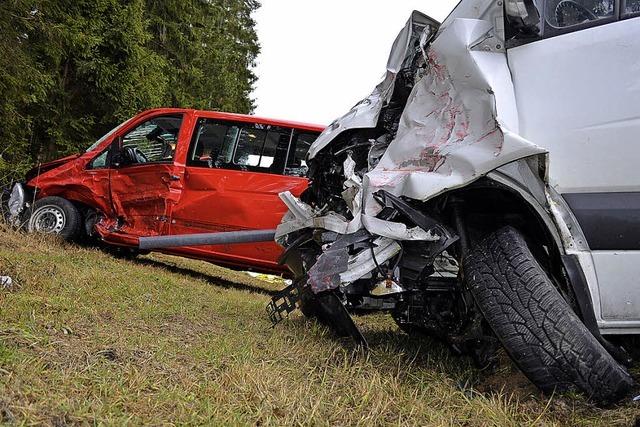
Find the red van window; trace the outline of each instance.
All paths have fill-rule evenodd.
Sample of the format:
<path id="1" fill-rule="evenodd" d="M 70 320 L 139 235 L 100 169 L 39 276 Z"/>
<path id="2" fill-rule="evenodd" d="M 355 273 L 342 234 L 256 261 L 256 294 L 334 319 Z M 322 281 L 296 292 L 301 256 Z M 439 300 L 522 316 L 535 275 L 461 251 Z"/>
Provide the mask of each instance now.
<path id="1" fill-rule="evenodd" d="M 156 117 L 143 123 L 127 133 L 122 139 L 122 150 L 129 150 L 135 154 L 135 163 L 170 162 L 173 160 L 175 153 L 178 136 L 182 121 L 182 115 L 178 116 L 166 116 Z"/>
<path id="2" fill-rule="evenodd" d="M 299 176 L 306 176 L 308 169 L 306 162 L 306 155 L 312 143 L 316 140 L 319 135 L 319 132 L 308 132 L 294 131 L 293 138 L 285 172 L 286 175 Z"/>
<path id="3" fill-rule="evenodd" d="M 189 166 L 232 169 L 271 173 L 283 174 L 291 137 L 292 129 L 260 124 L 223 122 L 209 119 L 201 119 L 198 123 L 192 141 L 187 162 Z"/>
<path id="4" fill-rule="evenodd" d="M 623 13 L 624 16 L 635 16 L 639 14 L 640 14 L 640 0 L 625 0 L 624 2 Z"/>

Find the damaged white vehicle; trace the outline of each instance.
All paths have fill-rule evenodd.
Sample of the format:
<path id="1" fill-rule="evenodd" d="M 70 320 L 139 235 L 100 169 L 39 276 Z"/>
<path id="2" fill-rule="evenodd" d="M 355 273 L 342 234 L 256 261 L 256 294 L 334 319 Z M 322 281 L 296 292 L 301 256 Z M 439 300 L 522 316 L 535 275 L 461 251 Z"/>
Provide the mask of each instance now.
<path id="1" fill-rule="evenodd" d="M 613 335 L 640 334 L 640 101 L 640 0 L 463 0 L 442 24 L 415 11 L 393 45 L 384 79 L 369 96 L 332 124 L 313 144 L 308 155 L 311 185 L 299 200 L 286 192 L 280 195 L 289 210 L 275 236 L 287 249 L 282 258 L 297 275 L 293 285 L 282 291 L 268 307 L 274 323 L 298 306 L 306 314 L 367 345 L 348 312 L 387 310 L 405 332 L 430 334 L 448 343 L 456 352 L 471 354 L 481 367 L 495 363 L 497 349 L 502 345 L 528 378 L 543 391 L 580 390 L 598 403 L 614 402 L 632 391 L 634 382 L 624 366 L 631 359 Z"/>

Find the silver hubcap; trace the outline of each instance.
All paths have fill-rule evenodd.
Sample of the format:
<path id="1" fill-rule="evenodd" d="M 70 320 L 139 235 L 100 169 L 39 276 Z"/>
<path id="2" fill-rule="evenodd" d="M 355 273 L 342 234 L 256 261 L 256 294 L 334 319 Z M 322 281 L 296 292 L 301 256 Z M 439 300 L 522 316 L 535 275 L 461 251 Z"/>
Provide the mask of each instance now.
<path id="1" fill-rule="evenodd" d="M 59 233 L 63 230 L 66 223 L 66 217 L 63 210 L 57 206 L 49 205 L 48 206 L 44 206 L 35 211 L 31 217 L 29 223 L 29 227 L 30 231 L 34 231 L 46 233 Z"/>

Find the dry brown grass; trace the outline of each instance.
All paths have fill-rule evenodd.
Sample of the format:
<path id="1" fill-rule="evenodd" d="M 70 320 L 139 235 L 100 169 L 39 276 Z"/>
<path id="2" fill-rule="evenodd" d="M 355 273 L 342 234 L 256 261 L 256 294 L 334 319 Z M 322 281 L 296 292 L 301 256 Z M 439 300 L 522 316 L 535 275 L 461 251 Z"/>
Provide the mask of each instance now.
<path id="1" fill-rule="evenodd" d="M 337 341 L 327 330 L 297 315 L 272 330 L 264 310 L 270 294 L 281 285 L 200 262 L 161 255 L 147 256 L 138 261 L 120 261 L 96 250 L 62 244 L 55 239 L 0 230 L 0 274 L 12 275 L 21 287 L 0 292 L 0 422 L 8 424 L 146 424 L 165 425 L 188 424 L 231 425 L 518 425 L 633 425 L 640 416 L 640 405 L 628 404 L 604 410 L 592 407 L 578 396 L 542 397 L 506 360 L 497 374 L 485 377 L 477 373 L 466 359 L 451 356 L 443 346 L 426 339 L 415 340 L 400 332 L 385 315 L 357 318 L 373 349 L 366 355 L 355 352 L 348 342 Z"/>

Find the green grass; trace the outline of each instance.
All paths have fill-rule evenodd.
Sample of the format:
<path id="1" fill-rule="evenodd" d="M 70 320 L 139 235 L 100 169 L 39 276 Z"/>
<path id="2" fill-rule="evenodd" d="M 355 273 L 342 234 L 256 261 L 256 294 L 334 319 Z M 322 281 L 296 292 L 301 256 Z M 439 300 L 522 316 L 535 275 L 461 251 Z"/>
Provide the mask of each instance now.
<path id="1" fill-rule="evenodd" d="M 301 425 L 514 425 L 633 425 L 640 416 L 640 405 L 629 403 L 606 409 L 595 408 L 579 396 L 546 397 L 538 393 L 505 358 L 498 373 L 487 375 L 476 372 L 467 358 L 453 356 L 442 346 L 427 339 L 414 339 L 399 331 L 392 321 L 384 315 L 356 318 L 373 349 L 366 355 L 356 352 L 348 342 L 338 341 L 325 329 L 297 314 L 271 330 L 265 309 L 270 293 L 283 286 L 278 280 L 266 281 L 201 262 L 154 254 L 135 261 L 118 260 L 97 250 L 77 248 L 43 236 L 28 236 L 0 229 L 0 274 L 11 275 L 20 287 L 0 292 L 0 423 L 24 425 L 111 424 Z"/>

